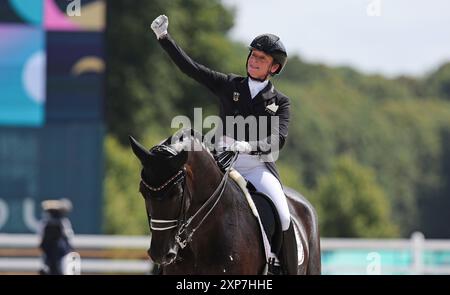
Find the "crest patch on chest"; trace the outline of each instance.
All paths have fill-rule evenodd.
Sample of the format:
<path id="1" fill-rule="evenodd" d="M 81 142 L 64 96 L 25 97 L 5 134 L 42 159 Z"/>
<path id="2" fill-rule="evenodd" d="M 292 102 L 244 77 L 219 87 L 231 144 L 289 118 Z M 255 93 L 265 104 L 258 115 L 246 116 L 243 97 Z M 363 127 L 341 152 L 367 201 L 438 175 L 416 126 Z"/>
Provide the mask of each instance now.
<path id="1" fill-rule="evenodd" d="M 276 102 L 273 102 L 273 103 L 266 106 L 265 111 L 271 114 L 271 115 L 275 115 L 275 114 L 277 111 L 279 107 L 279 106 L 274 103 Z"/>

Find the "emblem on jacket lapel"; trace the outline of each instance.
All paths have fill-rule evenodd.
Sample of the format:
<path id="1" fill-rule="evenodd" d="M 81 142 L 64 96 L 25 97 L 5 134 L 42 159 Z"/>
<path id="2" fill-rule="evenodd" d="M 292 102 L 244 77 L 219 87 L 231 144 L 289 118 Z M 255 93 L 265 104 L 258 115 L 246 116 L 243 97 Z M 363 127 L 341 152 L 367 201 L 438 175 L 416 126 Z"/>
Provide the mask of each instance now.
<path id="1" fill-rule="evenodd" d="M 233 92 L 233 101 L 237 102 L 239 100 L 240 94 L 239 92 Z"/>
<path id="2" fill-rule="evenodd" d="M 275 102 L 274 102 L 271 104 L 267 105 L 265 110 L 272 115 L 275 115 L 276 111 L 278 110 L 279 106 L 275 104 Z"/>

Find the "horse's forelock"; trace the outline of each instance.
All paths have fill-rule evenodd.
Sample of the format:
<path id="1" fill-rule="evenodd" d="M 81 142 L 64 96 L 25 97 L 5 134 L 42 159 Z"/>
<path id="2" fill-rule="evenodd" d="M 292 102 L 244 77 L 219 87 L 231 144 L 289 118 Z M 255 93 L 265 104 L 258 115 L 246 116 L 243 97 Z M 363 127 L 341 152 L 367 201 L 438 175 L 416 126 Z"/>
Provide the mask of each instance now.
<path id="1" fill-rule="evenodd" d="M 207 146 L 203 143 L 203 137 L 201 133 L 193 129 L 186 129 L 180 131 L 161 142 L 158 146 L 165 146 L 174 151 L 178 154 L 183 151 L 199 151 L 203 150 L 207 152 L 209 156 L 213 158 L 211 152 Z M 159 149 L 164 150 L 164 147 Z M 168 155 L 163 153 L 161 155 Z"/>
<path id="2" fill-rule="evenodd" d="M 179 153 L 180 152 L 184 150 L 186 150 L 187 146 L 187 142 L 185 141 L 180 141 L 173 143 L 171 146 L 175 151 Z"/>

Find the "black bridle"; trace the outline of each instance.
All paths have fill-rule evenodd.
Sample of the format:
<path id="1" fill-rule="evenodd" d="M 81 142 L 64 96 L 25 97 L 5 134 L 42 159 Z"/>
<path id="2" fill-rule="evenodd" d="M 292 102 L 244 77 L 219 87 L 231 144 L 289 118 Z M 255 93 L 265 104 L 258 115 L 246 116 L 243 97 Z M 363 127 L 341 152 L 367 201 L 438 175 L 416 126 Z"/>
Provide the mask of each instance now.
<path id="1" fill-rule="evenodd" d="M 155 219 L 148 215 L 150 223 L 150 228 L 155 231 L 161 231 L 171 229 L 177 227 L 179 223 L 183 219 L 185 203 L 185 196 L 186 174 L 186 170 L 184 167 L 177 172 L 177 173 L 164 183 L 160 186 L 156 187 L 151 186 L 146 183 L 141 174 L 141 184 L 150 191 L 150 194 L 155 193 L 163 196 L 174 187 L 181 184 L 182 186 L 182 207 L 179 215 L 177 219 L 167 220 L 159 219 Z"/>
<path id="2" fill-rule="evenodd" d="M 174 239 L 176 243 L 176 250 L 173 252 L 177 253 L 178 247 L 184 249 L 191 240 L 196 230 L 199 228 L 215 207 L 223 195 L 231 168 L 237 158 L 238 154 L 236 153 L 232 160 L 230 165 L 225 172 L 219 184 L 213 193 L 195 213 L 188 218 L 186 218 L 188 208 L 187 208 L 186 187 L 186 169 L 184 166 L 174 174 L 171 178 L 161 185 L 157 187 L 150 186 L 146 183 L 141 174 L 141 184 L 152 193 L 164 194 L 177 185 L 182 185 L 181 202 L 181 207 L 179 215 L 177 219 L 153 219 L 149 214 L 148 216 L 151 229 L 155 231 L 159 231 L 170 230 L 176 228 L 177 230 Z M 212 203 L 212 205 L 197 224 L 194 228 L 192 221 Z"/>

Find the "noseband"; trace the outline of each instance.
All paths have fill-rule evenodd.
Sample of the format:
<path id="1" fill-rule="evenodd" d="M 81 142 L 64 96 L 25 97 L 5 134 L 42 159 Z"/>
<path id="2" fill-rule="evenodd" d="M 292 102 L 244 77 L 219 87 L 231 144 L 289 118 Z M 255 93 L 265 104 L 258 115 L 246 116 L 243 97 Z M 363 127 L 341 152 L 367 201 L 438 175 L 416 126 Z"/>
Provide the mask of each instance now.
<path id="1" fill-rule="evenodd" d="M 178 219 L 164 220 L 166 219 L 154 219 L 149 216 L 151 229 L 157 231 L 162 231 L 177 228 L 177 232 L 174 238 L 178 246 L 183 250 L 191 240 L 195 232 L 202 224 L 218 203 L 222 196 L 226 185 L 231 168 L 237 158 L 238 154 L 236 153 L 231 162 L 232 163 L 225 172 L 219 184 L 215 190 L 211 195 L 197 211 L 186 220 L 187 207 L 186 203 L 187 199 L 185 196 L 186 186 L 186 171 L 185 167 L 176 172 L 174 176 L 158 187 L 154 187 L 147 184 L 141 176 L 141 183 L 150 191 L 154 193 L 163 191 L 171 188 L 181 183 L 182 183 L 182 201 L 180 213 Z M 192 221 L 212 203 L 212 205 L 195 227 L 191 226 Z"/>

